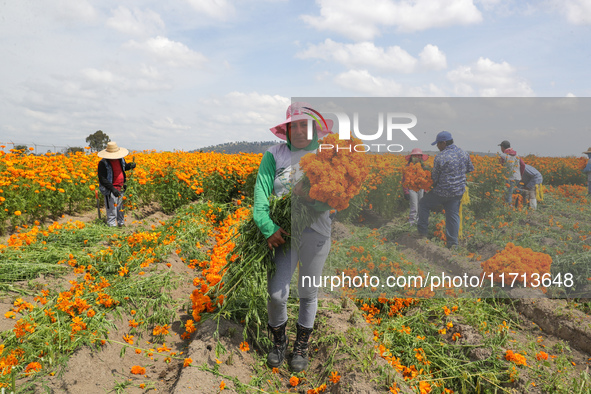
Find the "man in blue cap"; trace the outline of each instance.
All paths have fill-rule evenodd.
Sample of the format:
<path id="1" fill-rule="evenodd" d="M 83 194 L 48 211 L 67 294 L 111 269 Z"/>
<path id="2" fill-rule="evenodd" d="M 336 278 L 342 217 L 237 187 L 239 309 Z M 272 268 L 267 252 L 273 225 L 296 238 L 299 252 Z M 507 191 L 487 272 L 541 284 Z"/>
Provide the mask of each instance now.
<path id="1" fill-rule="evenodd" d="M 432 171 L 433 189 L 420 200 L 419 207 L 418 231 L 420 236 L 427 236 L 428 224 L 430 211 L 442 204 L 445 211 L 446 233 L 447 247 L 451 248 L 458 245 L 458 237 L 460 221 L 459 214 L 460 203 L 465 190 L 467 173 L 474 171 L 474 167 L 468 154 L 454 144 L 451 133 L 442 130 L 431 145 L 436 145 L 440 152 L 435 157 Z"/>

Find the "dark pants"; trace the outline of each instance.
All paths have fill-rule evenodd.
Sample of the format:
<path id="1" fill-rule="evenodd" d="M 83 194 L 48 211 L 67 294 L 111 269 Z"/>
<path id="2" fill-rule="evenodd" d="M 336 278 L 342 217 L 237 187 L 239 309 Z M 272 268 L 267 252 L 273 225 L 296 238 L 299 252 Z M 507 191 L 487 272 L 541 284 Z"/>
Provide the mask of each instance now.
<path id="1" fill-rule="evenodd" d="M 418 232 L 423 235 L 427 235 L 428 226 L 430 211 L 434 210 L 437 206 L 442 205 L 445 210 L 446 236 L 447 244 L 448 248 L 454 245 L 458 245 L 458 238 L 460 222 L 459 209 L 462 195 L 451 197 L 443 197 L 431 192 L 429 192 L 423 196 L 419 203 L 419 207 L 418 211 L 419 215 L 418 224 Z"/>

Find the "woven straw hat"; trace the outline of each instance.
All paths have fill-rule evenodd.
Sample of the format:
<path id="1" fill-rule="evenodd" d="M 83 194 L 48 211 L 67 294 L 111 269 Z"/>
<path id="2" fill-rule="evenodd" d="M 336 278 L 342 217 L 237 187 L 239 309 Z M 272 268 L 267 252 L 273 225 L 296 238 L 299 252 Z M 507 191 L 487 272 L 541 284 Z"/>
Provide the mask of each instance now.
<path id="1" fill-rule="evenodd" d="M 97 156 L 102 158 L 111 159 L 119 159 L 124 157 L 130 152 L 124 148 L 118 147 L 116 142 L 112 141 L 107 143 L 107 148 L 99 152 L 98 152 Z"/>
<path id="2" fill-rule="evenodd" d="M 589 147 L 587 151 L 581 153 L 587 154 L 591 153 L 591 147 Z"/>

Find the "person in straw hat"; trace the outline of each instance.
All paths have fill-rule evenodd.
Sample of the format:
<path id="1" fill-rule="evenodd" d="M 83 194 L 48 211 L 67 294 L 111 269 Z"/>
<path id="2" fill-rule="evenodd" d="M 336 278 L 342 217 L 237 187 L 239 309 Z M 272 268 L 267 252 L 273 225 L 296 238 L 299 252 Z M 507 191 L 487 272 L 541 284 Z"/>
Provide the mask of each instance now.
<path id="1" fill-rule="evenodd" d="M 125 162 L 124 157 L 129 153 L 127 149 L 118 147 L 116 142 L 111 141 L 107 143 L 107 148 L 97 153 L 98 157 L 102 158 L 98 165 L 99 190 L 104 195 L 106 211 L 107 225 L 111 227 L 120 226 L 124 226 L 125 222 L 122 199 L 125 189 L 126 176 L 125 171 L 133 169 L 136 165 L 134 162 L 130 163 Z"/>
<path id="2" fill-rule="evenodd" d="M 591 195 L 591 148 L 590 146 L 587 150 L 587 151 L 581 153 L 588 155 L 589 160 L 586 166 L 582 171 L 587 174 L 588 192 L 589 195 Z"/>
<path id="3" fill-rule="evenodd" d="M 297 332 L 292 355 L 289 361 L 290 368 L 295 372 L 306 370 L 308 363 L 308 342 L 313 329 L 318 304 L 317 297 L 318 288 L 310 286 L 302 286 L 302 276 L 314 277 L 320 276 L 331 245 L 331 220 L 328 205 L 311 199 L 300 189 L 302 172 L 299 168 L 299 161 L 306 153 L 314 153 L 319 146 L 318 139 L 332 132 L 333 120 L 327 120 L 320 128 L 313 122 L 313 137 L 308 139 L 308 121 L 312 119 L 309 114 L 314 112 L 307 103 L 295 102 L 288 107 L 285 121 L 270 129 L 274 135 L 287 142 L 272 146 L 264 153 L 258 172 L 254 195 L 253 220 L 266 239 L 268 248 L 275 250 L 273 259 L 276 267 L 274 274 L 268 277 L 268 328 L 273 338 L 273 347 L 267 357 L 267 364 L 271 367 L 279 367 L 284 361 L 289 341 L 285 331 L 288 322 L 287 307 L 291 279 L 299 263 L 298 293 L 300 300 L 298 319 L 296 326 Z M 273 194 L 277 196 L 287 195 L 293 186 L 293 193 L 308 199 L 308 203 L 320 212 L 318 218 L 304 230 L 299 240 L 292 239 L 290 249 L 285 248 L 285 237 L 290 229 L 283 229 L 274 222 L 269 214 L 269 197 Z"/>
<path id="4" fill-rule="evenodd" d="M 421 189 L 418 191 L 411 190 L 405 187 L 403 189 L 405 198 L 409 200 L 410 204 L 409 218 L 408 222 L 412 227 L 418 223 L 418 210 L 419 202 L 423 197 L 424 193 L 424 189 Z M 425 169 L 425 162 L 430 157 L 426 154 L 424 154 L 420 148 L 414 148 L 411 152 L 411 154 L 404 157 L 407 161 L 407 166 L 411 164 L 418 163 Z M 404 183 L 404 175 L 402 181 Z"/>

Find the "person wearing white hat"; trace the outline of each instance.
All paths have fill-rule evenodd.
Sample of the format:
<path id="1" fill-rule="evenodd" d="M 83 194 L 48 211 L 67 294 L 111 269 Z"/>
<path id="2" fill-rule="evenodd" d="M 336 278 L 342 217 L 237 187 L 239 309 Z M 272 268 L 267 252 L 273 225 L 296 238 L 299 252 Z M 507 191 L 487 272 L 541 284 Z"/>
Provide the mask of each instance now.
<path id="1" fill-rule="evenodd" d="M 135 162 L 130 163 L 126 163 L 124 158 L 129 152 L 128 150 L 117 146 L 116 142 L 111 141 L 107 143 L 107 148 L 97 153 L 97 156 L 102 158 L 98 165 L 99 190 L 105 196 L 106 218 L 106 222 L 108 226 L 113 227 L 117 226 L 121 227 L 125 225 L 125 220 L 123 210 L 123 195 L 125 191 L 126 171 L 133 169 L 136 165 Z"/>
<path id="2" fill-rule="evenodd" d="M 590 146 L 587 150 L 587 151 L 581 153 L 588 155 L 589 160 L 586 166 L 582 171 L 587 174 L 588 192 L 589 195 L 591 195 L 591 148 Z"/>
<path id="3" fill-rule="evenodd" d="M 312 332 L 316 314 L 318 301 L 317 297 L 318 287 L 303 286 L 302 277 L 315 277 L 320 276 L 331 245 L 331 220 L 328 205 L 311 199 L 303 194 L 302 197 L 310 199 L 309 204 L 319 212 L 319 217 L 303 231 L 300 240 L 292 239 L 290 248 L 286 249 L 284 236 L 288 233 L 275 223 L 269 215 L 269 197 L 273 194 L 277 196 L 287 195 L 294 184 L 293 193 L 299 195 L 299 181 L 303 173 L 299 167 L 299 161 L 306 153 L 314 153 L 319 146 L 318 139 L 332 132 L 333 120 L 327 120 L 318 128 L 314 122 L 312 140 L 308 139 L 308 122 L 315 111 L 306 103 L 294 102 L 287 108 L 286 121 L 272 128 L 273 134 L 287 142 L 272 146 L 264 154 L 259 167 L 254 194 L 253 220 L 267 241 L 267 246 L 275 251 L 273 260 L 276 268 L 274 274 L 269 276 L 267 288 L 269 296 L 267 304 L 268 316 L 268 327 L 273 337 L 273 347 L 267 356 L 267 363 L 271 368 L 279 367 L 285 359 L 289 340 L 285 332 L 288 321 L 287 308 L 291 278 L 299 265 L 298 293 L 300 300 L 298 319 L 296 326 L 297 332 L 292 355 L 289 364 L 292 371 L 297 372 L 305 370 L 308 364 L 308 342 Z"/>

